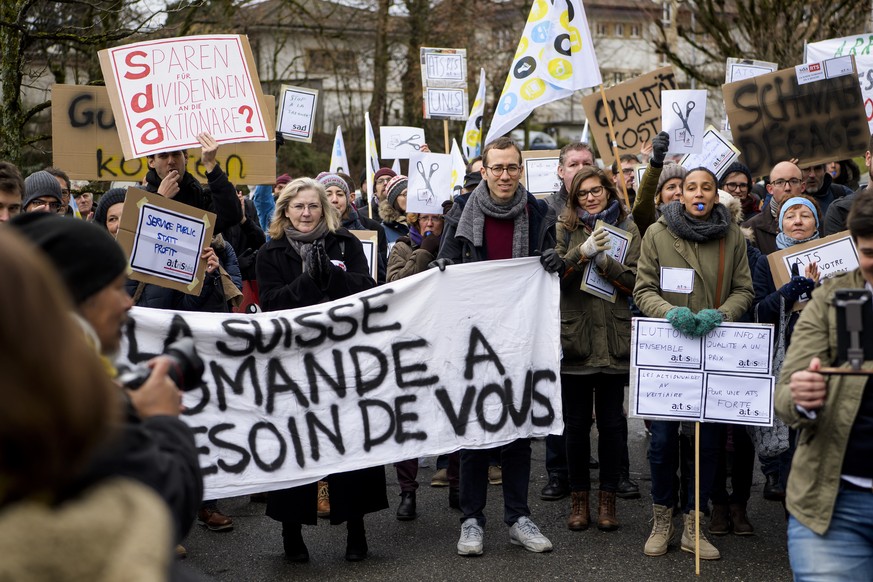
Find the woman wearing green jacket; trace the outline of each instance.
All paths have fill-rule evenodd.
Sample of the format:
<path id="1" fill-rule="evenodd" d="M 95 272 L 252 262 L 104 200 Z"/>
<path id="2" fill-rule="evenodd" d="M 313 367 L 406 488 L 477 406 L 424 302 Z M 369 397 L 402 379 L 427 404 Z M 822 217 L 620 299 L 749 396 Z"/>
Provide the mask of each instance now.
<path id="1" fill-rule="evenodd" d="M 596 413 L 599 438 L 600 479 L 598 528 L 605 531 L 616 530 L 619 525 L 615 512 L 615 498 L 620 476 L 620 463 L 625 439 L 623 410 L 624 388 L 628 381 L 631 317 L 627 299 L 633 289 L 640 246 L 640 234 L 620 200 L 612 182 L 599 168 L 586 166 L 574 176 L 565 208 L 558 222 L 556 252 L 563 258 L 565 269 L 561 285 L 561 305 L 563 358 L 561 372 L 568 468 L 572 500 L 568 529 L 583 530 L 590 526 L 589 503 L 590 482 L 589 467 L 592 412 Z M 615 301 L 609 301 L 581 289 L 584 270 L 589 265 L 618 292 Z M 596 226 L 598 220 L 628 232 L 631 237 L 623 263 L 610 256 L 610 237 L 606 229 Z"/>
<path id="2" fill-rule="evenodd" d="M 697 168 L 687 173 L 679 200 L 663 207 L 660 219 L 648 229 L 643 239 L 634 294 L 636 306 L 648 317 L 665 318 L 680 332 L 695 337 L 704 335 L 723 322 L 738 320 L 751 306 L 754 294 L 743 235 L 726 208 L 718 202 L 717 179 L 707 168 Z M 674 500 L 673 480 L 677 466 L 679 421 L 652 421 L 649 457 L 652 479 L 654 525 L 644 550 L 647 555 L 656 556 L 666 553 L 673 532 L 672 511 Z M 700 427 L 700 507 L 706 506 L 714 477 L 718 452 L 718 427 L 704 422 Z M 694 553 L 694 497 L 691 493 L 685 507 L 685 525 L 681 545 L 683 550 Z M 720 553 L 700 532 L 700 556 L 704 559 L 719 559 Z M 693 482 L 687 489 L 694 492 Z"/>

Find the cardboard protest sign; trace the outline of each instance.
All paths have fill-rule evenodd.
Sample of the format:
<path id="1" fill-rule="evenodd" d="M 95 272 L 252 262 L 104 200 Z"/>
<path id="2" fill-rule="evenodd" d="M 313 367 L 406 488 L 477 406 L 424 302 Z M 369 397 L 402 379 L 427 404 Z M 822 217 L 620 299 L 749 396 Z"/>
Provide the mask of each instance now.
<path id="1" fill-rule="evenodd" d="M 634 318 L 632 322 L 630 412 L 632 416 L 655 419 L 727 422 L 736 424 L 772 426 L 775 378 L 771 375 L 773 354 L 773 326 L 768 324 L 724 323 L 703 337 L 693 338 L 682 334 L 664 319 L 648 318 Z"/>
<path id="2" fill-rule="evenodd" d="M 171 151 L 196 146 L 198 133 L 209 132 L 219 143 L 270 140 L 260 102 L 262 94 L 252 53 L 246 37 L 238 35 L 205 35 L 146 41 L 99 51 L 98 55 L 116 120 L 119 136 L 125 156 L 130 159 L 164 151 Z"/>
<path id="3" fill-rule="evenodd" d="M 384 159 L 409 159 L 413 154 L 418 153 L 426 142 L 423 128 L 400 126 L 382 126 L 380 129 L 380 138 L 381 154 Z"/>
<path id="4" fill-rule="evenodd" d="M 589 124 L 600 154 L 606 165 L 612 164 L 614 160 L 611 137 L 609 133 L 607 114 L 611 115 L 614 128 L 616 132 L 619 154 L 627 153 L 637 154 L 645 143 L 651 140 L 660 131 L 661 109 L 661 91 L 678 88 L 672 67 L 663 67 L 605 90 L 609 111 L 605 110 L 599 91 L 583 97 L 582 102 Z"/>
<path id="5" fill-rule="evenodd" d="M 282 84 L 279 103 L 277 127 L 285 139 L 307 143 L 311 143 L 313 135 L 318 98 L 318 90 Z"/>
<path id="6" fill-rule="evenodd" d="M 551 194 L 560 190 L 562 184 L 557 172 L 560 150 L 533 150 L 522 152 L 522 163 L 524 170 L 522 176 L 526 190 L 535 195 L 544 195 Z"/>
<path id="7" fill-rule="evenodd" d="M 182 420 L 192 428 L 204 477 L 205 497 L 212 499 L 285 488 L 315 481 L 328 474 L 472 448 L 479 449 L 500 446 L 522 438 L 561 434 L 559 281 L 544 271 L 536 257 L 456 265 L 442 273 L 435 269 L 334 301 L 291 310 L 251 314 L 202 313 L 133 308 L 121 351 L 121 361 L 142 362 L 161 352 L 169 339 L 189 335 L 206 366 L 203 388 L 184 393 Z M 536 302 L 538 310 L 518 310 L 517 305 Z M 469 294 L 469 290 L 486 286 L 488 293 Z"/>
<path id="8" fill-rule="evenodd" d="M 128 257 L 132 279 L 178 290 L 188 294 L 199 295 L 205 276 L 205 261 L 200 260 L 201 252 L 211 244 L 216 215 L 137 188 L 128 188 L 117 239 Z"/>
<path id="9" fill-rule="evenodd" d="M 709 125 L 703 135 L 701 152 L 696 154 L 687 154 L 681 159 L 680 164 L 687 169 L 702 167 L 708 168 L 720 179 L 725 170 L 740 156 L 740 151 L 713 126 Z M 638 183 L 642 184 L 640 176 Z"/>
<path id="10" fill-rule="evenodd" d="M 856 269 L 859 265 L 859 258 L 857 249 L 848 231 L 844 231 L 829 236 L 787 248 L 768 255 L 768 260 L 775 286 L 778 289 L 791 280 L 791 267 L 797 263 L 799 275 L 804 275 L 805 268 L 812 263 L 817 264 L 822 280 Z M 808 301 L 808 297 L 807 300 L 795 302 L 793 310 L 797 311 L 803 309 Z"/>
<path id="11" fill-rule="evenodd" d="M 371 230 L 350 230 L 350 232 L 360 240 L 363 246 L 364 252 L 370 271 L 371 276 L 375 282 L 378 280 L 378 232 Z"/>
<path id="12" fill-rule="evenodd" d="M 831 70 L 846 70 L 843 66 L 833 67 L 822 64 L 819 66 L 832 75 L 820 80 L 803 83 L 798 79 L 797 70 L 791 68 L 729 84 L 723 86 L 725 104 L 735 146 L 742 152 L 741 159 L 749 168 L 753 176 L 766 175 L 777 162 L 798 158 L 801 167 L 837 159 L 851 158 L 866 151 L 869 134 L 869 129 L 856 73 L 838 75 Z"/>
<path id="13" fill-rule="evenodd" d="M 588 261 L 583 272 L 581 290 L 613 303 L 616 301 L 618 293 L 614 285 L 600 275 L 593 261 Z M 598 219 L 595 225 L 595 230 L 602 227 L 607 231 L 609 235 L 611 248 L 605 253 L 619 263 L 624 264 L 632 237 L 631 233 Z"/>
<path id="14" fill-rule="evenodd" d="M 668 133 L 670 137 L 670 145 L 669 152 L 679 154 L 695 154 L 703 151 L 703 144 L 702 137 L 705 125 L 707 92 L 703 90 L 667 90 L 661 92 L 662 106 L 661 112 L 662 116 L 661 121 L 662 130 Z"/>
<path id="15" fill-rule="evenodd" d="M 732 83 L 775 71 L 778 69 L 778 64 L 764 61 L 746 59 L 728 58 L 726 62 L 726 68 L 725 83 Z M 725 131 L 730 131 L 730 125 L 726 116 L 723 127 Z"/>
<path id="16" fill-rule="evenodd" d="M 146 158 L 126 159 L 122 150 L 106 87 L 54 84 L 52 88 L 52 162 L 54 166 L 63 169 L 72 180 L 141 181 L 149 169 Z M 276 176 L 275 141 L 224 144 L 218 149 L 217 160 L 233 184 L 273 184 Z M 200 145 L 189 149 L 187 170 L 201 182 L 206 182 L 205 170 L 200 162 Z M 274 97 L 266 94 L 262 106 L 271 136 L 274 132 Z"/>
<path id="17" fill-rule="evenodd" d="M 407 199 L 407 213 L 442 214 L 442 202 L 449 199 L 452 194 L 452 159 L 450 154 L 418 153 L 410 158 L 409 167 L 409 177 Z"/>
<path id="18" fill-rule="evenodd" d="M 806 44 L 805 63 L 812 63 L 824 61 L 832 58 L 850 55 L 854 57 L 860 83 L 862 96 L 870 133 L 873 133 L 873 54 L 871 50 L 873 39 L 870 34 L 862 34 L 810 43 Z"/>
<path id="19" fill-rule="evenodd" d="M 430 48 L 421 46 L 420 53 L 423 93 L 423 110 L 425 119 L 467 120 L 468 115 L 468 99 L 466 49 Z"/>

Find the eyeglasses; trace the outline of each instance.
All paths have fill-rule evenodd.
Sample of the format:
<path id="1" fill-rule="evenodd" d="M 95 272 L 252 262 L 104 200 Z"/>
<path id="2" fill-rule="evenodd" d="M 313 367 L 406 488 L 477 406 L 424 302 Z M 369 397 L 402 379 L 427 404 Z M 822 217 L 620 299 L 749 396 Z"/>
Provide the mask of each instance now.
<path id="1" fill-rule="evenodd" d="M 517 165 L 501 166 L 503 165 L 497 165 L 495 166 L 485 166 L 490 173 L 494 177 L 501 177 L 504 172 L 508 172 L 509 176 L 513 178 L 518 176 L 521 170 L 521 166 Z"/>
<path id="2" fill-rule="evenodd" d="M 420 222 L 432 222 L 434 223 L 439 222 L 443 222 L 445 217 L 441 216 L 420 216 L 419 221 Z"/>
<path id="3" fill-rule="evenodd" d="M 42 208 L 47 206 L 51 211 L 56 212 L 61 208 L 61 203 L 52 201 L 52 202 L 45 201 L 37 199 L 31 202 L 32 208 L 37 209 Z"/>
<path id="4" fill-rule="evenodd" d="M 389 177 L 383 177 L 378 179 L 377 179 L 375 183 L 378 184 L 386 184 L 392 179 Z"/>
<path id="5" fill-rule="evenodd" d="M 578 190 L 576 194 L 577 198 L 584 199 L 588 197 L 589 195 L 595 198 L 599 197 L 603 194 L 604 188 L 601 186 L 597 186 L 589 190 Z"/>
<path id="6" fill-rule="evenodd" d="M 800 186 L 803 180 L 795 178 L 786 180 L 784 179 L 778 179 L 771 182 L 771 185 L 776 188 L 784 188 L 785 184 L 789 184 L 792 188 Z"/>
<path id="7" fill-rule="evenodd" d="M 317 204 L 305 204 L 299 203 L 288 206 L 290 209 L 297 213 L 303 213 L 306 209 L 311 213 L 313 213 L 321 211 L 321 205 Z"/>
<path id="8" fill-rule="evenodd" d="M 734 191 L 735 190 L 749 190 L 749 183 L 743 183 L 729 182 L 724 184 L 724 187 L 728 190 Z"/>

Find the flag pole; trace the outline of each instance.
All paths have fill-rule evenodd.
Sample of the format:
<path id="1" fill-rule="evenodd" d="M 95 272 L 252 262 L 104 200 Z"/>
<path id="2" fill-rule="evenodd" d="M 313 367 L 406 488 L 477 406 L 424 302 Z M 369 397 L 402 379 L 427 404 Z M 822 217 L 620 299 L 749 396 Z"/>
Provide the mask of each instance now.
<path id="1" fill-rule="evenodd" d="M 621 172 L 621 168 L 619 152 L 617 146 L 617 137 L 614 132 L 612 118 L 612 113 L 608 105 L 603 85 L 601 82 L 599 89 L 604 108 L 606 112 L 607 122 L 616 166 L 620 173 L 621 179 L 617 180 L 621 185 L 621 190 L 624 200 L 625 205 L 630 209 L 630 202 L 626 183 Z"/>

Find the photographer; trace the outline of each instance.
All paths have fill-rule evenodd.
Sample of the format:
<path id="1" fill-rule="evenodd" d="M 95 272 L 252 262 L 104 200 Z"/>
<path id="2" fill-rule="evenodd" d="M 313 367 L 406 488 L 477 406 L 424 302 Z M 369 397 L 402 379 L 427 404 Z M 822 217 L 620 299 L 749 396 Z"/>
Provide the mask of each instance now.
<path id="1" fill-rule="evenodd" d="M 152 361 L 152 373 L 139 389 L 122 391 L 125 417 L 114 438 L 102 448 L 76 486 L 82 488 L 109 476 L 126 476 L 153 488 L 169 506 L 174 524 L 174 538 L 177 544 L 188 534 L 202 499 L 203 486 L 194 439 L 190 429 L 178 418 L 181 408 L 181 393 L 168 375 L 169 361 L 160 357 Z M 121 249 L 112 237 L 96 225 L 42 213 L 19 215 L 10 223 L 46 254 L 60 274 L 73 301 L 77 318 L 90 343 L 101 356 L 107 372 L 113 377 L 117 374 L 110 361 L 119 349 L 122 332 L 132 301 L 125 289 L 127 262 Z"/>

